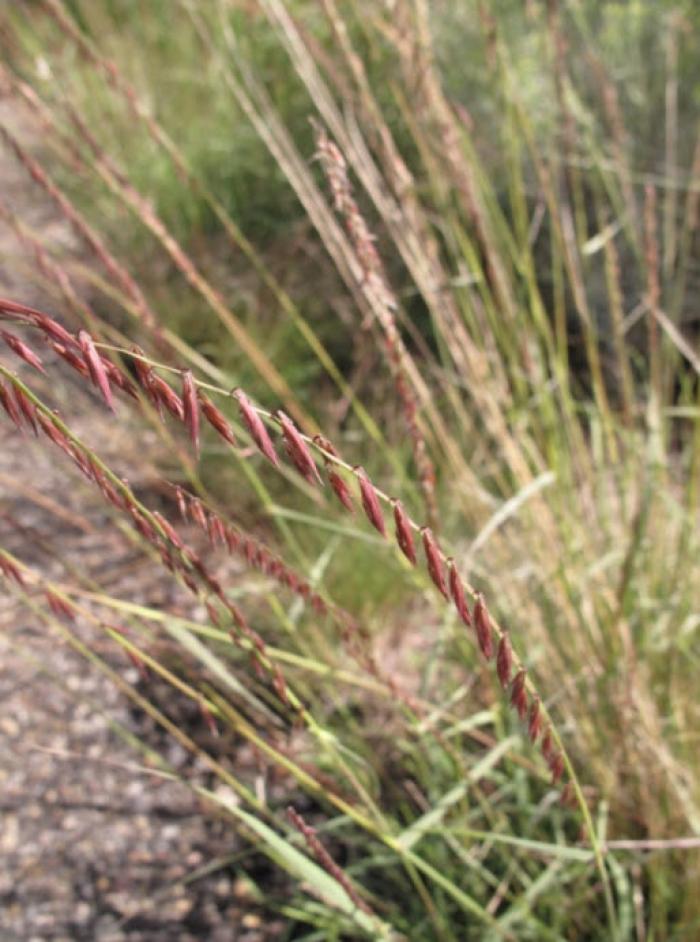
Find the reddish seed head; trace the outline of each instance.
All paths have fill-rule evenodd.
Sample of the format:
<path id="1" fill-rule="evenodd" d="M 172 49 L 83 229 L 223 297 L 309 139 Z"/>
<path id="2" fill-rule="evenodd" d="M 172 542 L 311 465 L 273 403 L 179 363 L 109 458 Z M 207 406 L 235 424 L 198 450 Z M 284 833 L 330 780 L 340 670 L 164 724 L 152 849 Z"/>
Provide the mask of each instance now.
<path id="1" fill-rule="evenodd" d="M 361 501 L 366 514 L 369 520 L 382 536 L 386 536 L 386 530 L 383 516 L 377 495 L 375 489 L 365 471 L 362 467 L 357 466 L 353 469 L 359 482 Z"/>
<path id="2" fill-rule="evenodd" d="M 264 456 L 275 466 L 279 466 L 279 460 L 264 423 L 250 400 L 240 388 L 234 390 L 233 394 L 238 401 L 243 420 L 251 436 Z"/>
<path id="3" fill-rule="evenodd" d="M 445 580 L 443 563 L 441 553 L 430 527 L 423 527 L 421 531 L 424 550 L 425 552 L 429 573 L 433 582 L 445 598 L 449 598 L 447 587 Z"/>
<path id="4" fill-rule="evenodd" d="M 344 478 L 337 473 L 333 467 L 327 464 L 326 468 L 330 484 L 334 492 L 342 504 L 350 513 L 354 513 L 354 502 L 349 488 Z"/>
<path id="5" fill-rule="evenodd" d="M 525 688 L 525 682 L 526 674 L 524 669 L 521 669 L 516 675 L 511 688 L 511 694 L 510 701 L 512 705 L 516 710 L 520 719 L 523 720 L 527 713 L 527 694 Z"/>
<path id="6" fill-rule="evenodd" d="M 450 593 L 456 608 L 464 624 L 471 627 L 472 621 L 466 600 L 463 586 L 461 580 L 457 571 L 454 559 L 450 558 L 448 568 L 449 585 Z"/>
<path id="7" fill-rule="evenodd" d="M 17 355 L 27 363 L 40 372 L 46 374 L 42 362 L 36 353 L 14 335 L 4 330 L 0 330 L 0 336 L 9 348 L 13 350 Z"/>
<path id="8" fill-rule="evenodd" d="M 397 541 L 402 551 L 408 560 L 414 565 L 416 565 L 417 559 L 412 529 L 410 522 L 401 503 L 398 499 L 393 498 L 392 501 Z"/>
<path id="9" fill-rule="evenodd" d="M 304 478 L 311 483 L 323 484 L 322 480 L 315 462 L 306 442 L 303 438 L 290 418 L 279 409 L 275 414 L 280 424 L 287 452 L 290 458 Z"/>
<path id="10" fill-rule="evenodd" d="M 199 455 L 200 447 L 200 427 L 199 404 L 196 388 L 191 370 L 185 370 L 182 379 L 182 389 L 183 417 L 185 424 L 188 429 L 196 454 Z"/>
<path id="11" fill-rule="evenodd" d="M 198 389 L 198 394 L 202 412 L 209 423 L 225 441 L 234 446 L 237 444 L 231 427 L 224 415 L 202 391 Z"/>
<path id="12" fill-rule="evenodd" d="M 496 660 L 496 667 L 499 680 L 503 688 L 507 687 L 510 681 L 512 668 L 512 651 L 508 635 L 504 633 L 499 643 Z"/>
<path id="13" fill-rule="evenodd" d="M 82 353 L 92 381 L 100 391 L 112 413 L 116 411 L 107 373 L 103 360 L 96 348 L 90 334 L 84 330 L 79 330 L 78 339 Z"/>
<path id="14" fill-rule="evenodd" d="M 537 740 L 541 727 L 540 699 L 536 696 L 532 701 L 530 708 L 528 722 L 528 736 L 533 743 Z"/>
<path id="15" fill-rule="evenodd" d="M 474 610 L 474 623 L 477 635 L 479 646 L 484 656 L 489 660 L 493 655 L 493 645 L 492 632 L 490 618 L 488 611 L 481 594 L 478 594 Z"/>

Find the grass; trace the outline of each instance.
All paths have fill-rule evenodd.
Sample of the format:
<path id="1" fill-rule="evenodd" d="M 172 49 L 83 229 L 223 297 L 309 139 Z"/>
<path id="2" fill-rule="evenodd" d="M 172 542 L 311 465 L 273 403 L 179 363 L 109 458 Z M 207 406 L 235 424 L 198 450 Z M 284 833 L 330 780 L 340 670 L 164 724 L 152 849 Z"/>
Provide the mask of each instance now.
<path id="1" fill-rule="evenodd" d="M 288 920 L 288 938 L 691 939 L 700 919 L 697 900 L 699 808 L 697 746 L 699 391 L 694 295 L 698 159 L 695 61 L 689 52 L 699 24 L 692 5 L 607 5 L 600 16 L 587 4 L 504 4 L 502 11 L 408 3 L 367 15 L 359 4 L 177 2 L 170 6 L 47 1 L 2 15 L 7 80 L 43 128 L 43 152 L 35 156 L 6 129 L 11 150 L 80 235 L 86 254 L 79 264 L 61 256 L 0 201 L 0 210 L 39 263 L 42 286 L 85 333 L 60 341 L 99 387 L 120 399 L 116 422 L 132 407 L 163 436 L 169 475 L 186 488 L 189 528 L 206 529 L 210 550 L 195 549 L 165 521 L 115 476 L 10 366 L 3 366 L 6 410 L 19 426 L 36 410 L 42 429 L 79 464 L 75 487 L 100 487 L 117 526 L 194 599 L 186 617 L 128 603 L 72 578 L 57 587 L 22 559 L 0 555 L 10 587 L 70 643 L 83 647 L 64 606 L 206 711 L 220 728 L 247 741 L 284 783 L 284 799 L 261 798 L 232 761 L 210 755 L 94 651 L 83 651 L 232 790 L 223 810 L 256 847 L 294 877 L 286 898 L 268 900 Z M 5 318 L 47 335 L 47 317 L 5 304 Z M 332 472 L 350 489 L 354 514 L 314 480 Z M 245 573 L 221 583 L 222 539 Z M 219 432 L 200 413 L 202 392 L 215 404 Z M 108 627 L 115 612 L 126 619 L 126 634 Z M 160 654 L 164 640 L 182 654 L 171 662 Z"/>

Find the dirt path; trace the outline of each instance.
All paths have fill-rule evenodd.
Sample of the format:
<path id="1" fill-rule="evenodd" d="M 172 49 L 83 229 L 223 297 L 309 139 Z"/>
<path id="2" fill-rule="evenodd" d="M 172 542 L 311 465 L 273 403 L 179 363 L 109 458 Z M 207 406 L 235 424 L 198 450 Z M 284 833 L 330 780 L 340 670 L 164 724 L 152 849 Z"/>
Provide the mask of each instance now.
<path id="1" fill-rule="evenodd" d="M 240 850 L 232 830 L 203 817 L 190 790 L 136 768 L 139 758 L 119 734 L 114 722 L 135 733 L 149 732 L 114 686 L 14 597 L 0 577 L 0 938 L 5 942 L 46 939 L 115 942 L 122 940 L 199 940 L 253 942 L 274 935 L 265 929 L 226 865 L 205 876 L 196 876 L 199 867 Z M 0 416 L 0 544 L 47 577 L 60 581 L 74 571 L 131 600 L 157 603 L 172 591 L 159 576 L 144 575 L 140 559 L 116 540 L 99 499 L 86 503 L 86 489 L 77 490 L 64 462 L 44 444 L 18 434 L 4 415 Z M 118 471 L 127 445 L 119 436 L 135 432 L 109 421 L 93 396 L 63 370 L 63 397 L 56 402 L 58 384 L 44 389 L 71 424 Z M 0 194 L 18 216 L 62 252 L 77 254 L 81 249 L 63 221 L 0 146 Z M 55 302 L 28 281 L 29 259 L 8 227 L 0 223 L 0 294 L 56 311 Z M 37 142 L 31 126 L 14 101 L 0 97 L 0 118 L 27 142 Z M 118 650 L 104 655 L 122 675 L 134 682 L 136 675 Z M 193 767 L 182 749 L 170 743 L 166 755 L 176 768 Z M 0 359 L 20 371 L 18 360 L 3 347 Z M 50 373 L 61 370 L 62 364 L 51 363 Z"/>

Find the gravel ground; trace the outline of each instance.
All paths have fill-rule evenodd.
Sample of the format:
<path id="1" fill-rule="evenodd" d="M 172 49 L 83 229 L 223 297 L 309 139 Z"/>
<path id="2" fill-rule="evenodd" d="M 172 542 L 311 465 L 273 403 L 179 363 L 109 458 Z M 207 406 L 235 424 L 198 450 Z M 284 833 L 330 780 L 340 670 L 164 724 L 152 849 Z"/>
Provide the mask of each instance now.
<path id="1" fill-rule="evenodd" d="M 147 771 L 118 728 L 144 736 L 157 735 L 108 680 L 10 594 L 0 578 L 0 938 L 5 942 L 31 942 L 45 939 L 149 942 L 198 940 L 254 942 L 279 937 L 280 925 L 262 924 L 243 882 L 227 862 L 242 847 L 230 826 L 204 815 L 191 790 Z M 134 602 L 187 604 L 173 596 L 172 586 L 142 566 L 142 561 L 106 526 L 100 501 L 85 505 L 85 490 L 76 493 L 64 461 L 52 450 L 16 433 L 4 416 L 0 418 L 0 544 L 45 576 L 59 580 L 74 570 Z M 142 454 L 158 449 L 143 430 L 110 423 L 91 392 L 66 376 L 68 393 L 58 405 L 71 424 L 118 470 L 137 435 Z M 78 255 L 79 249 L 65 225 L 6 153 L 0 148 L 0 195 L 26 223 L 40 232 L 61 252 Z M 28 258 L 7 227 L 0 220 L 0 294 L 54 311 L 54 303 L 26 284 Z M 37 139 L 16 103 L 0 96 L 0 119 L 31 143 Z M 204 773 L 180 747 L 157 736 L 171 764 L 202 781 Z M 120 674 L 132 682 L 139 676 L 117 650 L 101 652 Z M 130 476 L 132 486 L 157 491 L 155 472 L 142 466 L 139 481 Z M 105 645 L 84 626 L 78 629 L 92 646 Z M 217 859 L 223 865 L 201 876 L 197 870 Z M 18 368 L 16 357 L 2 349 L 2 361 Z"/>

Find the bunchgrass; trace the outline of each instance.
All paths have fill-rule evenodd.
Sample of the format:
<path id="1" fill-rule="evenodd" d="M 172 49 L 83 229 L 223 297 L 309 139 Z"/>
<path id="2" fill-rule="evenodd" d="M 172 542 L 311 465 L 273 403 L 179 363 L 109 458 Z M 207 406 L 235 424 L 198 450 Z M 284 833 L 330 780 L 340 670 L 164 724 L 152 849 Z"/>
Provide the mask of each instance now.
<path id="1" fill-rule="evenodd" d="M 266 900 L 286 917 L 290 938 L 666 939 L 698 932 L 698 704 L 700 392 L 694 293 L 699 147 L 691 50 L 698 14 L 680 5 L 519 4 L 430 6 L 425 0 L 390 5 L 214 0 L 143 4 L 43 0 L 3 15 L 4 80 L 43 133 L 37 149 L 3 128 L 7 148 L 82 242 L 82 258 L 65 258 L 0 198 L 0 210 L 66 322 L 11 298 L 0 302 L 8 359 L 0 367 L 2 404 L 9 423 L 62 451 L 72 487 L 97 489 L 117 531 L 190 600 L 171 612 L 112 595 L 72 574 L 59 582 L 2 548 L 0 564 L 9 588 L 202 761 L 228 790 L 205 790 L 255 846 L 293 876 L 286 897 Z M 80 376 L 102 396 L 100 422 L 152 426 L 162 442 L 170 502 L 150 508 L 59 415 L 29 375 L 44 342 Z M 149 679 L 157 676 L 198 705 L 208 727 L 247 743 L 280 786 L 261 795 L 233 755 L 215 755 L 149 700 Z M 143 674 L 135 686 L 102 653 L 105 638 Z"/>

